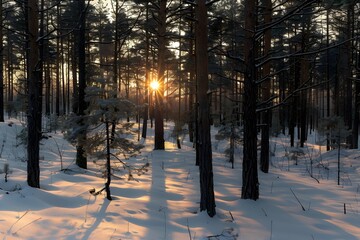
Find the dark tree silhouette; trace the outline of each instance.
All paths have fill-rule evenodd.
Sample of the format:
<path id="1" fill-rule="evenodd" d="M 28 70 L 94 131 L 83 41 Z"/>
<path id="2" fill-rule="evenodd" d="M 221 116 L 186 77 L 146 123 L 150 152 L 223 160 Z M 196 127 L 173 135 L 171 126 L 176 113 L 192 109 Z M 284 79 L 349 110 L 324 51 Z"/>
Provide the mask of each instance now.
<path id="1" fill-rule="evenodd" d="M 212 153 L 210 129 L 210 113 L 208 95 L 209 84 L 208 73 L 208 48 L 207 50 L 208 42 L 207 9 L 205 0 L 199 0 L 196 9 L 196 15 L 197 19 L 196 28 L 196 73 L 198 88 L 197 87 L 198 111 L 198 142 L 197 146 L 199 155 L 200 183 L 200 189 L 201 193 L 200 206 L 200 211 L 206 211 L 211 218 L 216 214 L 215 205 L 215 200 L 213 179 L 212 158 Z"/>
<path id="2" fill-rule="evenodd" d="M 39 150 L 40 146 L 41 130 L 41 113 L 42 115 L 41 106 L 41 70 L 39 66 L 41 65 L 39 61 L 43 61 L 40 58 L 38 40 L 39 35 L 38 12 L 38 4 L 37 0 L 28 0 L 26 3 L 26 10 L 28 46 L 27 59 L 28 73 L 28 107 L 27 128 L 28 132 L 27 147 L 28 160 L 27 169 L 27 182 L 29 186 L 39 188 L 40 184 Z"/>

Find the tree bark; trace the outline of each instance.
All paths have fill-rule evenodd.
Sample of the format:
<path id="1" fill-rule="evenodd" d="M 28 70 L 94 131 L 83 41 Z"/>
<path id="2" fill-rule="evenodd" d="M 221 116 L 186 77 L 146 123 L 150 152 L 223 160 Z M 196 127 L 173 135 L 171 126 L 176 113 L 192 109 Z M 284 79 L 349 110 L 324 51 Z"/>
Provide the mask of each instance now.
<path id="1" fill-rule="evenodd" d="M 147 27 L 145 30 L 145 42 L 146 46 L 145 53 L 145 84 L 144 103 L 145 105 L 143 115 L 143 123 L 142 134 L 142 138 L 146 138 L 147 134 L 147 125 L 149 113 L 149 82 L 150 68 L 149 61 L 150 41 L 149 31 Z M 147 1 L 146 6 L 146 19 L 148 22 L 149 16 L 149 4 Z"/>
<path id="2" fill-rule="evenodd" d="M 4 80 L 3 75 L 3 48 L 4 50 L 3 43 L 3 29 L 2 27 L 3 23 L 2 18 L 3 20 L 2 10 L 3 12 L 2 6 L 3 2 L 4 1 L 0 0 L 0 122 L 4 122 Z"/>
<path id="3" fill-rule="evenodd" d="M 255 29 L 257 16 L 256 9 L 257 1 L 249 0 L 245 0 L 245 41 L 244 45 L 245 53 L 245 64 L 246 66 L 244 80 L 244 137 L 243 160 L 242 193 L 241 197 L 244 199 L 248 199 L 257 200 L 259 197 L 259 189 L 257 165 L 257 128 L 256 124 L 257 115 L 256 113 L 257 97 L 256 70 L 255 63 L 256 46 L 255 41 Z"/>
<path id="4" fill-rule="evenodd" d="M 194 100 L 196 92 L 195 87 L 196 89 L 195 70 L 195 66 L 194 45 L 194 40 L 190 38 L 189 39 L 189 51 L 190 63 L 189 84 L 188 89 L 189 87 L 189 113 L 190 113 L 188 126 L 189 130 L 189 140 L 194 143 L 194 138 L 196 139 L 196 136 L 194 137 L 195 133 L 195 124 L 196 120 L 195 113 L 197 106 L 194 106 Z M 190 33 L 191 36 L 194 32 L 194 25 L 193 21 L 190 21 L 190 27 L 189 25 L 190 31 L 189 29 Z M 192 16 L 191 16 L 193 19 L 193 11 L 191 11 Z"/>
<path id="5" fill-rule="evenodd" d="M 271 121 L 271 110 L 267 110 L 262 114 L 263 120 L 263 125 L 261 129 L 261 144 L 260 165 L 261 172 L 268 173 L 269 169 L 269 136 Z M 270 96 L 271 82 L 269 77 L 271 69 L 270 62 L 267 62 L 263 68 L 263 77 L 268 78 L 264 83 L 264 85 L 262 89 L 262 93 L 263 101 L 266 102 L 269 100 Z M 271 0 L 264 0 L 264 25 L 270 24 L 272 20 L 272 5 Z M 264 56 L 266 56 L 270 53 L 271 45 L 271 29 L 265 30 L 264 39 Z"/>
<path id="6" fill-rule="evenodd" d="M 354 118 L 352 133 L 352 138 L 353 136 L 352 143 L 352 147 L 353 149 L 357 149 L 358 147 L 358 143 L 359 125 L 360 115 L 359 111 L 360 97 L 360 83 L 357 81 L 356 80 L 355 87 L 355 91 Z M 357 79 L 360 79 L 360 52 L 358 52 L 357 55 Z"/>
<path id="7" fill-rule="evenodd" d="M 79 75 L 78 98 L 78 112 L 77 112 L 79 116 L 84 116 L 87 105 L 85 99 L 86 77 L 85 46 L 85 15 L 86 11 L 85 6 L 85 0 L 79 0 L 79 12 L 80 16 L 78 41 L 78 61 Z M 78 138 L 77 147 L 76 164 L 80 167 L 86 169 L 87 167 L 87 159 L 85 154 L 84 145 L 86 141 L 86 131 L 84 128 L 79 134 Z M 79 123 L 80 127 L 84 126 L 82 118 Z"/>
<path id="8" fill-rule="evenodd" d="M 41 108 L 41 70 L 39 66 L 40 57 L 39 46 L 37 41 L 39 36 L 38 11 L 38 5 L 37 0 L 28 0 L 26 3 L 27 18 L 28 54 L 27 58 L 28 94 L 28 115 L 27 119 L 28 139 L 27 152 L 28 156 L 27 173 L 27 182 L 30 187 L 40 188 L 40 178 L 39 155 L 41 132 Z"/>
<path id="9" fill-rule="evenodd" d="M 163 112 L 164 108 L 163 103 L 164 94 L 165 72 L 165 65 L 166 43 L 166 14 L 167 0 L 160 0 L 160 6 L 158 20 L 158 75 L 159 87 L 155 93 L 155 135 L 154 150 L 165 150 L 164 131 L 164 125 Z"/>
<path id="10" fill-rule="evenodd" d="M 208 42 L 208 26 L 206 2 L 205 0 L 198 1 L 197 10 L 196 39 L 196 74 L 198 85 L 197 93 L 199 105 L 198 108 L 198 125 L 199 131 L 198 135 L 199 159 L 200 181 L 200 189 L 201 193 L 200 208 L 201 211 L 206 211 L 211 218 L 216 214 L 215 205 L 215 198 L 213 182 L 212 157 L 211 139 L 210 132 L 210 112 L 208 94 L 209 85 L 208 74 L 208 54 L 207 50 Z"/>

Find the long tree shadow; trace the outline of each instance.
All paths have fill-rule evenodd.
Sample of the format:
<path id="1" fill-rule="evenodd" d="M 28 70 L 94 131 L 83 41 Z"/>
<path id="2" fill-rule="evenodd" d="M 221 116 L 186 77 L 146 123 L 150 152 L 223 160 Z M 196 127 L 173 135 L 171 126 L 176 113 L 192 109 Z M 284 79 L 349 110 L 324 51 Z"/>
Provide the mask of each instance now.
<path id="1" fill-rule="evenodd" d="M 166 152 L 157 150 L 152 152 L 152 181 L 149 194 L 149 200 L 147 204 L 147 207 L 149 211 L 148 214 L 151 218 L 151 226 L 148 230 L 150 236 L 154 237 L 158 237 L 158 239 L 166 239 L 167 219 L 167 201 L 166 197 L 165 174 L 165 160 Z"/>
<path id="2" fill-rule="evenodd" d="M 104 199 L 104 203 L 102 205 L 100 209 L 97 213 L 96 219 L 94 223 L 92 224 L 90 228 L 87 229 L 83 237 L 81 238 L 84 240 L 90 239 L 91 234 L 94 232 L 101 223 L 104 218 L 106 218 L 106 214 L 108 206 L 109 206 L 110 202 L 109 200 Z"/>

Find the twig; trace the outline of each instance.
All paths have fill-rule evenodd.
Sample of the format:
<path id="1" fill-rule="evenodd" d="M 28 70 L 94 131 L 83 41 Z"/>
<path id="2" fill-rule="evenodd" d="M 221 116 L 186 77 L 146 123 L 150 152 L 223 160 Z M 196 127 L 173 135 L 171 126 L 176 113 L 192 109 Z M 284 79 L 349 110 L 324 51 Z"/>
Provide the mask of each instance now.
<path id="1" fill-rule="evenodd" d="M 265 216 L 267 217 L 268 216 L 265 210 L 263 209 L 265 208 L 261 208 L 264 213 Z"/>
<path id="2" fill-rule="evenodd" d="M 189 239 L 192 240 L 191 231 L 190 232 L 188 217 L 187 219 L 187 227 L 189 235 Z"/>
<path id="3" fill-rule="evenodd" d="M 229 211 L 230 217 L 231 215 L 232 222 L 235 222 L 234 218 L 231 212 L 232 211 Z"/>
<path id="4" fill-rule="evenodd" d="M 290 187 L 290 189 L 291 191 L 298 202 L 302 208 L 303 211 L 306 211 L 304 207 L 294 192 Z"/>
<path id="5" fill-rule="evenodd" d="M 110 240 L 113 239 L 113 235 L 114 235 L 117 229 L 115 228 L 110 238 Z"/>
<path id="6" fill-rule="evenodd" d="M 85 217 L 84 221 L 86 224 L 87 220 L 87 216 L 88 208 L 90 200 L 90 197 L 92 196 L 89 196 L 86 207 L 85 212 Z"/>
<path id="7" fill-rule="evenodd" d="M 12 224 L 8 231 L 9 232 L 10 232 L 14 225 L 22 219 L 29 211 L 28 209 L 21 217 L 17 219 L 17 221 Z"/>
<path id="8" fill-rule="evenodd" d="M 60 159 L 61 167 L 61 172 L 63 169 L 63 156 L 62 151 L 61 151 L 59 146 L 56 140 L 55 139 L 54 137 L 53 139 L 56 145 Z"/>
<path id="9" fill-rule="evenodd" d="M 13 232 L 13 234 L 17 234 L 17 232 L 23 229 L 33 223 L 41 219 L 41 217 L 38 218 L 25 225 L 17 230 L 18 231 Z"/>
<path id="10" fill-rule="evenodd" d="M 320 181 L 315 177 L 313 175 L 309 170 L 308 168 L 307 171 L 308 172 L 310 177 L 314 179 L 316 181 L 318 182 L 316 183 L 320 183 Z"/>

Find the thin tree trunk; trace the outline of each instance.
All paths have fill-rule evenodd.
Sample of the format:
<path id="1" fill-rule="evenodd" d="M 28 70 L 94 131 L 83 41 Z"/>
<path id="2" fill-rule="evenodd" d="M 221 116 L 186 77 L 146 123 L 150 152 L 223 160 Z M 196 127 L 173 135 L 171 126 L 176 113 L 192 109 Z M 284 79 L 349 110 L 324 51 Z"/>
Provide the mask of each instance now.
<path id="1" fill-rule="evenodd" d="M 111 157 L 110 146 L 111 138 L 109 128 L 110 128 L 109 124 L 110 125 L 108 120 L 107 119 L 105 124 L 106 126 L 106 152 L 107 150 L 106 159 L 106 182 L 105 184 L 106 198 L 111 201 L 112 199 L 110 190 L 111 178 Z"/>
<path id="2" fill-rule="evenodd" d="M 190 113 L 188 126 L 189 130 L 189 140 L 194 143 L 194 139 L 195 131 L 194 127 L 196 119 L 195 114 L 195 110 L 198 106 L 194 107 L 194 100 L 196 92 L 195 90 L 196 86 L 196 83 L 194 75 L 195 75 L 195 66 L 194 45 L 194 40 L 190 38 L 189 39 L 189 49 L 190 63 L 189 84 L 188 89 L 189 87 L 189 111 Z M 194 25 L 193 21 L 190 21 L 190 35 L 192 35 L 194 31 L 193 27 Z M 191 11 L 192 13 L 192 18 L 193 16 L 193 11 Z"/>
<path id="3" fill-rule="evenodd" d="M 4 122 L 4 80 L 3 75 L 3 48 L 4 50 L 3 43 L 3 29 L 2 27 L 3 23 L 2 18 L 3 20 L 2 10 L 3 12 L 2 6 L 3 2 L 4 1 L 0 0 L 0 122 Z"/>
<path id="4" fill-rule="evenodd" d="M 78 104 L 79 106 L 78 99 L 79 101 L 78 96 L 79 93 L 78 88 L 78 76 L 77 72 L 78 60 L 78 51 L 79 39 L 76 33 L 72 35 L 73 39 L 73 43 L 71 53 L 72 51 L 72 61 L 71 65 L 72 69 L 72 80 L 73 96 L 72 109 L 73 113 L 78 113 Z"/>
<path id="5" fill-rule="evenodd" d="M 149 77 L 150 73 L 149 62 L 150 40 L 149 31 L 147 27 L 145 30 L 145 41 L 146 45 L 145 54 L 145 81 L 144 106 L 145 104 L 143 115 L 143 123 L 142 134 L 142 138 L 146 138 L 147 134 L 147 125 L 149 113 Z M 146 6 L 146 19 L 148 22 L 149 16 L 149 4 L 147 1 Z"/>
<path id="6" fill-rule="evenodd" d="M 329 119 L 330 115 L 330 53 L 329 49 L 327 49 L 326 54 L 327 63 L 326 64 L 326 74 L 327 86 L 326 84 L 327 89 L 326 104 L 327 108 L 326 115 Z M 329 47 L 330 43 L 330 24 L 329 17 L 330 13 L 328 9 L 327 13 L 326 22 L 326 46 Z M 331 139 L 327 138 L 327 145 L 326 143 L 327 151 L 331 150 L 330 149 L 330 140 Z"/>
<path id="7" fill-rule="evenodd" d="M 354 113 L 354 119 L 352 131 L 352 138 L 353 136 L 352 143 L 352 147 L 353 149 L 357 149 L 358 148 L 359 122 L 360 116 L 359 112 L 360 96 L 360 83 L 357 81 L 356 80 L 355 87 L 355 101 L 354 108 L 355 106 Z M 357 58 L 357 79 L 360 79 L 360 53 L 359 51 Z"/>
<path id="8" fill-rule="evenodd" d="M 85 5 L 85 0 L 80 0 L 79 3 L 80 19 L 78 40 L 79 38 L 78 47 L 78 58 L 79 76 L 78 99 L 78 116 L 84 116 L 86 108 L 87 108 L 85 100 L 86 76 L 85 47 L 85 11 L 86 13 Z M 78 138 L 77 147 L 76 164 L 80 167 L 86 169 L 87 167 L 87 159 L 85 154 L 84 145 L 86 141 L 86 131 L 84 128 L 79 134 Z M 79 123 L 82 127 L 84 124 L 82 118 Z"/>
<path id="9" fill-rule="evenodd" d="M 307 118 L 309 114 L 307 108 L 307 101 L 308 103 L 307 96 L 307 92 L 308 91 L 304 90 L 300 92 L 300 114 L 299 118 L 300 128 L 300 147 L 304 147 L 304 145 L 307 139 L 307 122 L 308 124 Z M 304 58 L 300 60 L 300 66 L 301 72 L 300 70 L 301 80 L 301 84 L 303 84 L 307 81 L 308 81 L 310 77 L 309 68 L 309 63 L 307 59 Z M 303 46 L 304 50 L 305 46 Z M 308 40 L 303 40 L 306 41 Z"/>
<path id="10" fill-rule="evenodd" d="M 55 89 L 55 110 L 56 116 L 59 116 L 60 114 L 60 54 L 61 56 L 60 49 L 60 38 L 57 38 L 56 41 L 56 66 L 55 87 L 56 91 Z M 60 6 L 57 7 L 58 17 L 58 25 L 60 25 Z"/>
<path id="11" fill-rule="evenodd" d="M 261 130 L 261 144 L 260 165 L 261 172 L 268 173 L 269 169 L 269 136 L 271 121 L 271 110 L 267 110 L 262 114 L 263 120 L 263 126 Z M 270 62 L 267 62 L 263 68 L 263 77 L 268 78 L 264 83 L 264 85 L 262 89 L 263 101 L 266 102 L 269 100 L 270 96 L 271 82 L 269 77 L 271 69 Z M 264 3 L 265 10 L 264 17 L 264 25 L 270 24 L 272 20 L 272 7 L 271 0 L 265 0 Z M 269 29 L 265 32 L 264 39 L 264 56 L 266 56 L 270 53 L 271 43 L 271 29 Z"/>

